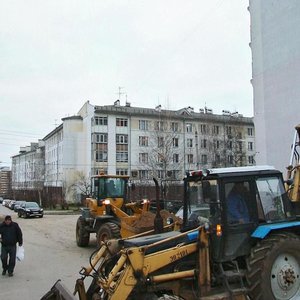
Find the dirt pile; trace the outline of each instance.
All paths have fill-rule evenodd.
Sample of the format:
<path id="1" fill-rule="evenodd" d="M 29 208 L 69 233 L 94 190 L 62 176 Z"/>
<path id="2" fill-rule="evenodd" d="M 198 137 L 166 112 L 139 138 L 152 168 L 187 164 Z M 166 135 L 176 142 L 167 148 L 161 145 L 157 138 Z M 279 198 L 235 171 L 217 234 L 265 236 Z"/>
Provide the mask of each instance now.
<path id="1" fill-rule="evenodd" d="M 148 212 L 143 213 L 140 218 L 133 222 L 132 225 L 133 227 L 138 228 L 145 230 L 149 230 L 153 228 L 155 215 L 154 213 L 148 211 Z M 162 210 L 161 209 L 160 214 L 163 220 L 164 225 L 167 225 L 167 220 L 170 216 L 176 223 L 176 221 L 182 223 L 182 220 L 174 215 L 174 214 L 166 210 Z"/>

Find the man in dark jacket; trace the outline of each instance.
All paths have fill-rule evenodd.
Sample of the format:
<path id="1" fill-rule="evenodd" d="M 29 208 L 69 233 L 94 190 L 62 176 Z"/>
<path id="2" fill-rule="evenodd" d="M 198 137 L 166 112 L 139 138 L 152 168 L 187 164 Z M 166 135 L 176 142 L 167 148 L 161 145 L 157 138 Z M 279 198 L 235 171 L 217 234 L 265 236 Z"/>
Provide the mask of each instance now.
<path id="1" fill-rule="evenodd" d="M 13 274 L 14 269 L 16 260 L 16 248 L 17 250 L 16 244 L 18 243 L 22 247 L 23 241 L 22 232 L 18 224 L 12 221 L 11 216 L 6 216 L 4 222 L 0 226 L 1 241 L 2 245 L 1 250 L 1 256 L 2 266 L 3 270 L 2 275 L 6 275 L 7 270 L 10 277 L 14 275 Z"/>

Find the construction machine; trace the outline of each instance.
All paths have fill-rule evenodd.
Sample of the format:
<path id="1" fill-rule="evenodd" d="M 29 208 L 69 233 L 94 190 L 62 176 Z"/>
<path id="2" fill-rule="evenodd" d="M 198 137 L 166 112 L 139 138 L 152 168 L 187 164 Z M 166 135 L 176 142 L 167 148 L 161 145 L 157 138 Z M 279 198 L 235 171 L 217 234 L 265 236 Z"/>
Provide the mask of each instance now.
<path id="1" fill-rule="evenodd" d="M 102 241 L 120 238 L 125 238 L 134 235 L 141 234 L 145 235 L 153 233 L 158 231 L 154 227 L 154 222 L 160 215 L 160 208 L 157 215 L 149 211 L 150 206 L 150 202 L 147 198 L 134 202 L 130 201 L 130 192 L 134 190 L 134 185 L 129 182 L 129 176 L 99 174 L 91 177 L 91 197 L 85 198 L 85 207 L 81 209 L 81 214 L 78 219 L 76 225 L 76 241 L 78 246 L 83 247 L 88 246 L 91 233 L 96 233 L 97 246 L 99 247 Z M 167 221 L 168 214 L 165 214 L 165 218 L 155 222 L 162 227 L 161 231 L 168 230 L 176 224 L 168 226 Z M 156 205 L 159 209 L 159 188 L 157 180 L 154 178 L 156 189 Z"/>
<path id="2" fill-rule="evenodd" d="M 300 124 L 296 126 L 291 148 L 291 152 L 289 166 L 288 165 L 287 169 L 286 188 L 288 192 L 289 197 L 294 204 L 298 214 L 300 213 L 300 211 L 297 204 L 300 202 L 300 154 L 298 150 L 299 150 L 300 142 Z"/>
<path id="3" fill-rule="evenodd" d="M 108 300 L 131 299 L 199 299 L 203 300 L 222 299 L 242 300 L 247 299 L 257 300 L 288 299 L 293 300 L 300 299 L 300 219 L 294 214 L 293 205 L 286 192 L 282 173 L 271 166 L 252 166 L 201 170 L 187 173 L 184 179 L 184 200 L 183 223 L 180 231 L 171 231 L 148 236 L 114 239 L 101 242 L 101 247 L 91 255 L 90 265 L 80 270 L 80 277 L 76 282 L 74 295 L 68 292 L 61 282 L 57 282 L 42 299 L 77 299 L 77 293 L 80 300 L 104 299 Z M 192 207 L 201 207 L 199 218 L 188 219 L 189 212 Z M 85 283 L 89 282 L 88 277 L 91 281 L 86 290 Z"/>
<path id="4" fill-rule="evenodd" d="M 121 237 L 120 229 L 121 225 L 121 220 L 125 218 L 132 221 L 140 217 L 142 213 L 149 210 L 149 200 L 145 199 L 135 202 L 131 202 L 128 198 L 129 191 L 134 187 L 129 184 L 129 176 L 123 176 L 99 174 L 91 177 L 91 197 L 85 198 L 85 207 L 81 209 L 81 214 L 78 219 L 76 225 L 76 241 L 78 246 L 83 247 L 87 246 L 89 243 L 91 233 L 96 233 L 97 245 L 99 246 L 102 241 Z M 130 226 L 128 230 L 123 229 L 122 237 L 127 237 L 136 233 L 130 231 Z"/>

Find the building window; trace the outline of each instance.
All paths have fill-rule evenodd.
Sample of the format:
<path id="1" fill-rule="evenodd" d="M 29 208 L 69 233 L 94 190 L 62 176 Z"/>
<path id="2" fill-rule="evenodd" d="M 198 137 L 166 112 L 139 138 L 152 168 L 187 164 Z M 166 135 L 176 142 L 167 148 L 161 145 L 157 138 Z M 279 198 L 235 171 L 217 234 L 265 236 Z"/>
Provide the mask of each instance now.
<path id="1" fill-rule="evenodd" d="M 207 147 L 207 140 L 206 139 L 202 139 L 201 142 L 201 148 L 206 149 Z"/>
<path id="2" fill-rule="evenodd" d="M 221 158 L 219 154 L 215 154 L 215 162 L 216 164 L 220 164 L 221 160 Z"/>
<path id="3" fill-rule="evenodd" d="M 252 165 L 253 163 L 254 165 L 254 157 L 252 156 L 248 156 L 248 163 Z"/>
<path id="4" fill-rule="evenodd" d="M 139 146 L 146 146 L 147 148 L 148 144 L 148 137 L 146 136 L 139 136 Z"/>
<path id="5" fill-rule="evenodd" d="M 201 163 L 203 164 L 207 164 L 207 155 L 203 154 L 202 156 L 201 154 Z"/>
<path id="6" fill-rule="evenodd" d="M 241 152 L 243 150 L 242 143 L 241 141 L 236 142 L 238 143 L 238 150 Z"/>
<path id="7" fill-rule="evenodd" d="M 148 163 L 148 153 L 139 153 L 139 162 L 142 163 Z"/>
<path id="8" fill-rule="evenodd" d="M 117 134 L 116 137 L 116 144 L 128 144 L 128 135 Z"/>
<path id="9" fill-rule="evenodd" d="M 194 154 L 187 154 L 187 162 L 189 163 L 193 163 L 194 162 L 193 155 Z"/>
<path id="10" fill-rule="evenodd" d="M 116 170 L 116 175 L 128 175 L 128 169 L 118 168 Z"/>
<path id="11" fill-rule="evenodd" d="M 220 141 L 218 140 L 214 140 L 213 144 L 214 142 L 214 147 L 215 149 L 219 149 L 220 147 Z"/>
<path id="12" fill-rule="evenodd" d="M 253 128 L 249 128 L 247 129 L 248 133 L 248 136 L 253 136 Z"/>
<path id="13" fill-rule="evenodd" d="M 227 135 L 231 135 L 232 128 L 230 127 L 232 126 L 226 126 L 226 133 Z"/>
<path id="14" fill-rule="evenodd" d="M 228 144 L 228 149 L 232 150 L 233 145 L 232 141 L 229 141 Z"/>
<path id="15" fill-rule="evenodd" d="M 173 163 L 179 163 L 179 154 L 173 154 Z"/>
<path id="16" fill-rule="evenodd" d="M 191 133 L 192 131 L 192 123 L 186 123 L 186 131 L 187 133 Z"/>
<path id="17" fill-rule="evenodd" d="M 96 156 L 95 158 L 96 162 L 107 162 L 107 151 L 103 150 L 96 150 Z"/>
<path id="18" fill-rule="evenodd" d="M 123 127 L 127 127 L 128 125 L 128 119 L 122 118 L 116 118 L 116 126 Z"/>
<path id="19" fill-rule="evenodd" d="M 202 134 L 206 134 L 207 132 L 207 125 L 205 124 L 200 124 L 200 131 Z"/>
<path id="20" fill-rule="evenodd" d="M 220 129 L 218 125 L 214 125 L 213 128 L 213 134 L 215 135 L 219 135 Z"/>
<path id="21" fill-rule="evenodd" d="M 121 152 L 117 152 L 116 155 L 116 161 L 119 162 L 128 162 L 128 154 L 127 150 L 125 153 L 125 151 L 123 152 L 119 151 Z"/>
<path id="22" fill-rule="evenodd" d="M 171 125 L 171 131 L 174 132 L 178 132 L 179 126 L 177 122 L 172 122 Z"/>
<path id="23" fill-rule="evenodd" d="M 253 149 L 253 142 L 248 142 L 248 150 L 252 151 Z"/>
<path id="24" fill-rule="evenodd" d="M 149 128 L 149 121 L 145 120 L 139 120 L 139 129 L 142 130 L 148 130 Z"/>
<path id="25" fill-rule="evenodd" d="M 168 171 L 167 172 L 167 176 L 173 179 L 179 179 L 180 171 L 178 170 L 170 170 Z"/>
<path id="26" fill-rule="evenodd" d="M 94 142 L 97 143 L 107 143 L 108 141 L 108 135 L 105 133 L 95 133 L 94 136 Z"/>
<path id="27" fill-rule="evenodd" d="M 159 131 L 163 131 L 164 129 L 164 122 L 162 121 L 156 121 L 155 126 L 155 130 Z"/>
<path id="28" fill-rule="evenodd" d="M 95 125 L 107 125 L 107 117 L 95 117 L 94 119 Z"/>
<path id="29" fill-rule="evenodd" d="M 99 169 L 97 168 L 92 170 L 92 174 L 95 175 L 103 174 L 107 175 L 107 168 L 103 168 Z"/>
<path id="30" fill-rule="evenodd" d="M 173 147 L 178 147 L 179 143 L 178 141 L 180 140 L 178 138 L 174 138 L 172 139 Z"/>
<path id="31" fill-rule="evenodd" d="M 187 147 L 189 148 L 193 147 L 193 139 L 187 139 Z"/>
<path id="32" fill-rule="evenodd" d="M 157 175 L 159 179 L 164 179 L 165 178 L 165 174 L 164 170 L 157 170 Z"/>
<path id="33" fill-rule="evenodd" d="M 227 160 L 228 163 L 232 165 L 233 163 L 233 156 L 232 155 L 228 155 Z"/>
<path id="34" fill-rule="evenodd" d="M 149 171 L 147 170 L 140 170 L 138 171 L 139 175 L 139 179 L 142 179 L 140 180 L 144 179 L 148 179 L 149 177 Z"/>
<path id="35" fill-rule="evenodd" d="M 161 147 L 159 148 L 164 147 L 164 138 L 162 137 L 158 137 L 157 141 L 158 143 L 157 142 L 158 147 Z"/>

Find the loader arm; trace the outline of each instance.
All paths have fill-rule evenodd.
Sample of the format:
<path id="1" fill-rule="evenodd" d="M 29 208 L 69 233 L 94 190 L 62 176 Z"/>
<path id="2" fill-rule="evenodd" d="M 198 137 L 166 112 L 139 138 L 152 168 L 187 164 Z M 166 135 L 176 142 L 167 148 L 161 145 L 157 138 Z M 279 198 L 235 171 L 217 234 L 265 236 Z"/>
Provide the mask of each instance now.
<path id="1" fill-rule="evenodd" d="M 169 282 L 186 278 L 195 278 L 198 273 L 198 267 L 196 263 L 193 268 L 187 270 L 167 273 L 155 276 L 155 272 L 160 269 L 194 254 L 197 255 L 199 250 L 201 263 L 205 263 L 200 281 L 202 285 L 209 285 L 211 281 L 207 278 L 210 276 L 209 264 L 207 234 L 202 226 L 199 230 L 181 234 L 176 237 L 166 239 L 149 245 L 138 247 L 132 247 L 121 250 L 121 256 L 109 274 L 107 278 L 101 278 L 97 281 L 101 288 L 105 290 L 109 299 L 113 300 L 122 299 L 126 299 L 136 287 L 146 290 L 149 285 L 156 285 L 162 283 Z M 172 241 L 172 239 L 178 238 L 186 236 L 190 239 L 190 243 L 180 243 L 172 247 L 168 247 L 160 251 L 156 251 L 157 247 L 162 247 Z M 172 292 L 176 293 L 177 289 Z"/>

